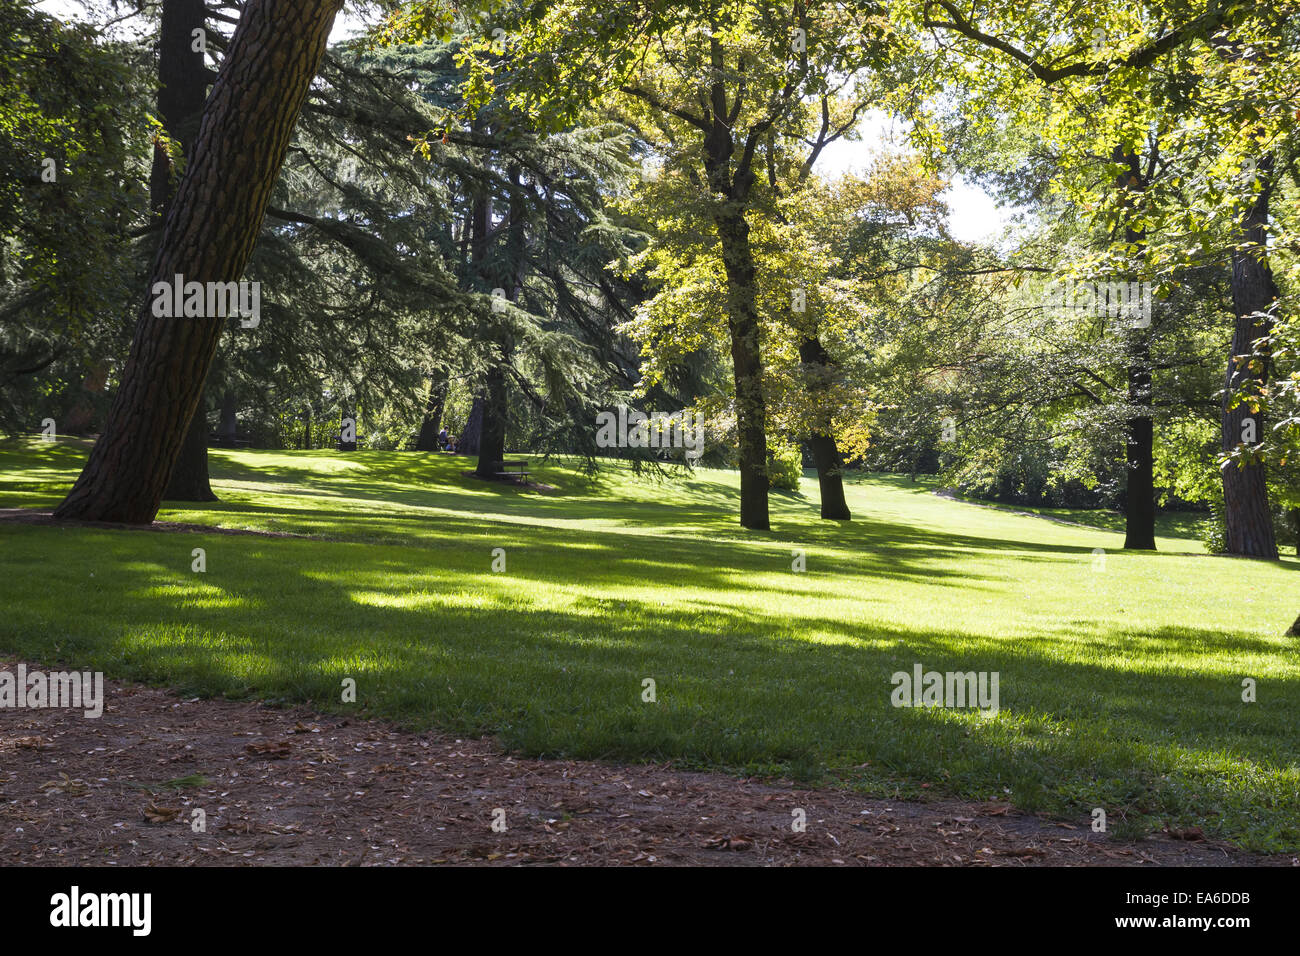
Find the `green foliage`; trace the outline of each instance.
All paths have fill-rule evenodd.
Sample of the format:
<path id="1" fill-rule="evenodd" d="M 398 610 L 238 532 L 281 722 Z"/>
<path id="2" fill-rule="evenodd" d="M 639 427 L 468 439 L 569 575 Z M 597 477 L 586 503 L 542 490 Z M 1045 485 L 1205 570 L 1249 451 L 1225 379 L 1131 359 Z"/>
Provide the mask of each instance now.
<path id="1" fill-rule="evenodd" d="M 1219 442 L 1219 430 L 1217 423 L 1205 417 L 1186 416 L 1166 422 L 1157 431 L 1154 445 L 1155 455 L 1155 479 L 1157 487 L 1162 489 L 1161 503 L 1166 505 L 1172 497 L 1184 502 L 1218 504 L 1220 523 L 1222 519 L 1222 486 L 1215 460 Z"/>
<path id="2" fill-rule="evenodd" d="M 143 51 L 137 46 L 105 40 L 93 26 L 61 23 L 25 0 L 0 4 L 0 432 L 32 431 L 48 416 L 63 424 L 70 409 L 87 400 L 80 387 L 91 365 L 123 350 L 130 327 L 135 276 L 145 253 L 140 241 L 148 194 L 143 182 L 152 127 L 146 112 Z"/>
<path id="3" fill-rule="evenodd" d="M 803 474 L 802 452 L 797 444 L 778 440 L 770 440 L 768 465 L 769 485 L 774 489 L 794 492 L 799 490 Z"/>
<path id="4" fill-rule="evenodd" d="M 1223 500 L 1221 490 L 1218 495 L 1209 499 L 1209 515 L 1200 525 L 1200 543 L 1208 554 L 1224 554 L 1227 550 L 1227 531 Z"/>

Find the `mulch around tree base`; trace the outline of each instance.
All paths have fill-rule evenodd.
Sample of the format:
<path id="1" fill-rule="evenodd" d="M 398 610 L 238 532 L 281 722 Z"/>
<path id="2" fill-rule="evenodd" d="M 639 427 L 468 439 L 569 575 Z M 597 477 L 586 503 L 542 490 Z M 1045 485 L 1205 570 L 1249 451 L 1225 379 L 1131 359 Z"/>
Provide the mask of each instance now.
<path id="1" fill-rule="evenodd" d="M 167 690 L 105 681 L 106 710 L 97 720 L 68 709 L 0 709 L 0 864 L 103 865 L 294 864 L 821 865 L 1296 865 L 1292 856 L 1258 857 L 1190 834 L 1126 843 L 1092 832 L 1086 821 L 1068 825 L 1020 813 L 1001 803 L 882 801 L 838 789 L 814 789 L 650 765 L 517 758 L 501 752 L 491 741 L 402 732 L 385 723 L 233 701 L 184 699 Z M 803 811 L 807 829 L 794 832 L 795 811 Z M 0 670 L 16 671 L 16 663 L 0 661 Z"/>

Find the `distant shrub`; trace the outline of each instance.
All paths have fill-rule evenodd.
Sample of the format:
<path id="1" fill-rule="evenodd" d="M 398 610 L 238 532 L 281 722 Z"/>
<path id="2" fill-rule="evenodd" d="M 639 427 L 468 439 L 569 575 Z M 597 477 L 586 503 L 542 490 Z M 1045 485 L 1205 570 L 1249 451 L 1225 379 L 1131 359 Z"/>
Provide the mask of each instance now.
<path id="1" fill-rule="evenodd" d="M 1208 518 L 1201 522 L 1199 529 L 1199 536 L 1202 544 L 1209 554 L 1224 554 L 1227 550 L 1226 535 L 1226 521 L 1223 502 L 1221 498 L 1211 498 L 1209 502 L 1210 513 Z"/>
<path id="2" fill-rule="evenodd" d="M 791 491 L 798 491 L 803 473 L 802 455 L 798 445 L 774 441 L 769 444 L 769 460 L 768 464 L 770 488 Z"/>

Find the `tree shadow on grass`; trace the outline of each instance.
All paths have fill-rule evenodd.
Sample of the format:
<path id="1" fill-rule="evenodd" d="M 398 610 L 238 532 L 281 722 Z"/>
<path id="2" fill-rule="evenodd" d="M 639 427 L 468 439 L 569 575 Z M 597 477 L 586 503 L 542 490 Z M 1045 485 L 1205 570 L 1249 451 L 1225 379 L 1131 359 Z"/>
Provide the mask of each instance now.
<path id="1" fill-rule="evenodd" d="M 348 711 L 338 699 L 342 678 L 355 678 L 364 712 L 416 726 L 501 735 L 508 744 L 536 754 L 682 761 L 736 768 L 777 767 L 813 761 L 850 783 L 880 772 L 933 783 L 966 796 L 986 797 L 1008 788 L 1025 807 L 1072 813 L 1102 804 L 1190 820 L 1233 836 L 1264 825 L 1295 836 L 1298 810 L 1277 800 L 1298 779 L 1300 680 L 1277 640 L 1192 627 L 1133 629 L 1118 638 L 1099 624 L 1056 639 L 929 631 L 902 623 L 844 621 L 802 608 L 773 613 L 692 599 L 667 607 L 610 589 L 608 598 L 580 597 L 562 608 L 537 606 L 520 582 L 462 568 L 426 568 L 418 552 L 390 556 L 378 567 L 366 548 L 346 548 L 325 559 L 294 541 L 211 555 L 209 576 L 180 586 L 172 554 L 118 539 L 99 553 L 114 596 L 111 614 L 89 605 L 72 580 L 49 576 L 42 594 L 7 600 L 6 649 L 42 660 L 57 652 L 75 666 L 182 686 L 192 691 L 306 700 L 333 710 Z M 925 670 L 1000 672 L 1000 715 L 891 707 L 892 673 Z M 1244 705 L 1238 676 L 1221 662 L 1267 667 L 1267 704 Z M 645 678 L 656 681 L 656 704 L 640 699 Z M 1101 663 L 1081 649 L 1112 651 Z M 835 642 L 806 639 L 814 633 L 835 634 Z M 864 762 L 877 769 L 854 777 Z"/>
<path id="2" fill-rule="evenodd" d="M 736 573 L 789 571 L 793 546 L 805 552 L 813 579 L 819 571 L 875 577 L 906 577 L 928 580 L 953 578 L 976 582 L 985 575 L 969 566 L 979 554 L 1023 554 L 1026 560 L 1058 562 L 1071 568 L 1087 568 L 1093 551 L 1084 545 L 1064 545 L 933 531 L 882 520 L 844 535 L 799 533 L 798 529 L 774 533 L 765 540 L 731 539 L 727 533 L 667 534 L 652 525 L 647 529 L 592 525 L 565 526 L 542 522 L 519 522 L 486 515 L 392 513 L 380 515 L 345 510 L 309 509 L 294 510 L 267 505 L 241 505 L 236 513 L 257 515 L 268 527 L 335 541 L 445 550 L 476 549 L 486 556 L 495 547 L 527 552 L 546 578 L 546 556 L 596 551 L 603 565 L 583 569 L 598 580 L 635 579 L 677 572 L 697 582 L 744 588 Z M 192 514 L 177 511 L 177 515 L 200 520 Z M 558 574 L 568 569 L 559 563 Z"/>

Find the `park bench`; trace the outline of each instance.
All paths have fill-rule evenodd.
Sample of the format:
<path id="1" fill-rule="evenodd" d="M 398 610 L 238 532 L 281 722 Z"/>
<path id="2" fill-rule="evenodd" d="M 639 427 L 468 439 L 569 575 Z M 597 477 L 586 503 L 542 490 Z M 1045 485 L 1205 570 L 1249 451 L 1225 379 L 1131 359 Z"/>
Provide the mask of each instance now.
<path id="1" fill-rule="evenodd" d="M 531 473 L 527 470 L 527 462 L 522 460 L 515 461 L 503 461 L 501 464 L 502 470 L 495 473 L 498 477 L 509 478 L 516 480 L 523 480 L 529 477 Z"/>

